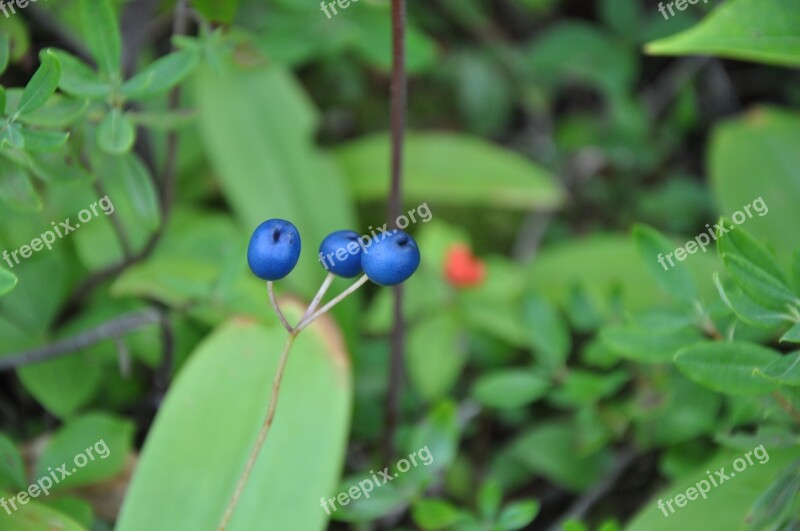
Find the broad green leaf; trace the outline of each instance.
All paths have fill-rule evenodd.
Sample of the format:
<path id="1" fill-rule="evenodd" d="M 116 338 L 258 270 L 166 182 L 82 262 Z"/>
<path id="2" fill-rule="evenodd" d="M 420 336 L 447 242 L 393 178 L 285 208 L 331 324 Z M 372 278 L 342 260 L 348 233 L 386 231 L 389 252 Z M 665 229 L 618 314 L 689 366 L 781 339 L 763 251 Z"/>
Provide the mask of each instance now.
<path id="1" fill-rule="evenodd" d="M 106 413 L 94 413 L 69 420 L 49 441 L 37 463 L 36 477 L 46 477 L 51 469 L 55 471 L 60 467 L 70 475 L 64 478 L 62 473 L 56 472 L 59 482 L 53 486 L 53 490 L 88 485 L 112 478 L 122 471 L 132 450 L 135 426 L 132 421 L 112 416 Z"/>
<path id="2" fill-rule="evenodd" d="M 3 531 L 37 531 L 41 530 L 76 531 L 89 531 L 86 527 L 82 526 L 66 515 L 41 503 L 36 499 L 30 500 L 24 505 L 17 503 L 18 510 L 12 511 L 10 515 L 4 510 L 2 517 Z M 17 492 L 0 491 L 0 498 L 8 500 L 14 496 Z"/>
<path id="3" fill-rule="evenodd" d="M 765 447 L 768 457 L 766 461 L 753 458 L 752 463 L 742 472 L 733 471 L 733 461 L 744 458 L 745 451 L 723 451 L 691 472 L 671 482 L 668 487 L 659 492 L 643 505 L 639 514 L 634 517 L 626 527 L 626 531 L 673 531 L 677 529 L 722 529 L 734 531 L 745 531 L 746 527 L 746 518 L 750 510 L 781 472 L 786 469 L 797 456 L 796 449 L 781 450 Z M 711 487 L 710 482 L 702 485 L 710 487 L 705 499 L 698 495 L 691 501 L 685 498 L 683 507 L 678 507 L 673 499 L 678 494 L 686 495 L 688 488 L 698 489 L 698 483 L 708 480 L 709 470 L 712 477 L 717 478 L 716 473 L 721 467 L 725 467 L 724 473 L 729 476 L 732 471 L 735 476 L 715 487 Z M 666 500 L 672 500 L 673 513 L 666 505 Z M 664 509 L 659 509 L 658 500 L 663 500 Z"/>
<path id="4" fill-rule="evenodd" d="M 117 531 L 138 531 L 144 529 L 169 529 L 175 531 L 216 530 L 263 423 L 272 380 L 287 333 L 281 327 L 267 329 L 250 320 L 234 319 L 219 328 L 199 346 L 170 389 L 146 441 L 116 527 Z M 345 453 L 351 392 L 349 361 L 338 331 L 326 317 L 298 335 L 289 359 L 272 428 L 228 528 L 232 531 L 248 531 L 262 527 L 266 517 L 275 529 L 321 530 L 326 527 L 326 513 L 320 506 L 320 497 L 334 495 Z M 299 318 L 302 308 L 287 305 L 290 321 Z"/>
<path id="5" fill-rule="evenodd" d="M 738 286 L 748 295 L 758 303 L 769 308 L 779 310 L 786 310 L 787 306 L 796 305 L 800 300 L 785 284 L 754 264 L 738 255 L 723 254 L 722 259 L 726 269 Z"/>
<path id="6" fill-rule="evenodd" d="M 525 406 L 544 396 L 550 388 L 550 382 L 545 378 L 527 370 L 515 369 L 505 369 L 482 375 L 473 385 L 471 393 L 474 399 L 483 405 L 495 408 L 512 408 Z"/>
<path id="7" fill-rule="evenodd" d="M 710 144 L 708 163 L 712 187 L 719 210 L 727 216 L 741 220 L 747 231 L 760 241 L 773 247 L 781 261 L 787 260 L 796 249 L 800 248 L 800 234 L 785 228 L 800 225 L 800 211 L 793 206 L 800 203 L 800 151 L 794 148 L 800 144 L 800 118 L 797 114 L 771 108 L 756 108 L 741 118 L 723 123 L 715 128 Z M 729 238 L 729 232 L 720 237 Z"/>
<path id="8" fill-rule="evenodd" d="M 0 434 L 0 488 L 15 490 L 15 491 L 25 489 L 27 484 L 26 475 L 22 458 L 16 446 L 9 438 L 4 435 Z"/>
<path id="9" fill-rule="evenodd" d="M 64 51 L 58 50 L 53 50 L 53 53 L 57 58 L 61 67 L 61 74 L 59 82 L 59 88 L 64 92 L 73 96 L 89 98 L 103 98 L 108 96 L 111 92 L 112 86 L 107 80 L 102 79 L 90 68 L 79 59 Z"/>
<path id="10" fill-rule="evenodd" d="M 314 147 L 313 140 L 319 117 L 303 89 L 290 73 L 283 69 L 261 67 L 242 71 L 233 65 L 224 64 L 220 73 L 203 64 L 194 78 L 197 91 L 198 121 L 205 149 L 218 178 L 218 184 L 246 233 L 271 216 L 290 219 L 302 233 L 304 242 L 321 242 L 334 227 L 357 227 L 348 189 L 336 167 Z M 318 260 L 316 244 L 304 245 L 298 265 L 285 281 L 295 292 L 311 296 L 324 276 Z M 386 220 L 374 222 L 381 226 Z"/>
<path id="11" fill-rule="evenodd" d="M 526 528 L 535 518 L 539 512 L 540 508 L 540 503 L 535 500 L 529 500 L 527 501 L 520 501 L 512 502 L 503 509 L 497 521 L 497 525 L 499 529 L 507 531 L 512 531 Z"/>
<path id="12" fill-rule="evenodd" d="M 544 298 L 534 296 L 526 300 L 523 304 L 523 314 L 526 324 L 529 328 L 530 343 L 536 355 L 538 361 L 551 370 L 556 370 L 564 365 L 569 354 L 571 346 L 571 337 L 567 325 L 553 304 Z"/>
<path id="13" fill-rule="evenodd" d="M 67 141 L 69 137 L 69 132 L 64 132 L 37 130 L 22 128 L 21 132 L 24 139 L 26 149 L 32 151 L 48 151 L 55 150 L 64 145 Z"/>
<path id="14" fill-rule="evenodd" d="M 800 352 L 794 352 L 796 353 L 786 354 L 772 362 L 760 368 L 755 368 L 755 373 L 766 378 L 771 381 L 784 385 L 800 386 Z"/>
<path id="15" fill-rule="evenodd" d="M 787 314 L 779 312 L 766 308 L 753 300 L 738 287 L 734 285 L 724 286 L 716 271 L 713 276 L 714 283 L 717 287 L 720 297 L 729 309 L 734 312 L 739 319 L 751 325 L 767 328 L 773 328 L 778 326 L 786 319 Z"/>
<path id="16" fill-rule="evenodd" d="M 18 280 L 16 276 L 12 273 L 4 268 L 5 267 L 0 267 L 0 296 L 4 295 L 12 290 L 17 284 Z"/>
<path id="17" fill-rule="evenodd" d="M 659 284 L 665 291 L 684 301 L 690 302 L 697 298 L 697 290 L 689 270 L 682 264 L 677 255 L 681 250 L 685 259 L 702 248 L 705 253 L 706 249 L 699 246 L 697 241 L 691 240 L 681 249 L 677 249 L 673 243 L 656 230 L 646 225 L 636 225 L 633 230 L 633 235 L 640 255 Z M 710 236 L 706 235 L 706 240 L 710 240 Z M 689 253 L 690 248 L 695 250 Z M 673 256 L 675 261 L 671 261 Z"/>
<path id="18" fill-rule="evenodd" d="M 37 211 L 41 209 L 42 205 L 41 200 L 32 183 L 29 177 L 21 167 L 0 156 L 0 199 L 8 205 L 16 209 L 24 212 Z"/>
<path id="19" fill-rule="evenodd" d="M 737 227 L 736 230 L 732 230 L 725 234 L 717 240 L 717 245 L 720 255 L 727 254 L 734 255 L 738 255 L 755 265 L 779 281 L 786 283 L 786 276 L 774 256 L 763 243 L 759 241 L 742 228 Z M 726 227 L 735 227 L 730 219 L 724 217 L 720 220 L 720 224 Z"/>
<path id="20" fill-rule="evenodd" d="M 417 324 L 408 331 L 408 351 L 406 355 L 406 365 L 410 381 L 413 386 L 425 400 L 434 400 L 444 397 L 456 383 L 467 360 L 467 356 L 462 339 L 463 332 L 452 312 L 443 312 Z"/>
<path id="21" fill-rule="evenodd" d="M 412 505 L 412 516 L 415 523 L 425 530 L 437 530 L 446 528 L 456 523 L 462 516 L 461 511 L 456 507 L 450 503 L 444 500 L 434 499 L 422 499 Z"/>
<path id="22" fill-rule="evenodd" d="M 599 335 L 603 343 L 621 356 L 642 363 L 670 363 L 677 352 L 683 348 L 697 343 L 703 340 L 703 336 L 694 328 L 686 328 L 675 330 L 654 330 L 627 325 L 604 328 Z"/>
<path id="23" fill-rule="evenodd" d="M 9 39 L 7 34 L 3 33 L 4 34 L 0 34 L 0 74 L 2 74 L 6 69 L 8 65 L 10 56 L 10 46 Z M 2 112 L 1 108 L 0 112 Z"/>
<path id="24" fill-rule="evenodd" d="M 97 129 L 97 140 L 99 147 L 109 154 L 119 155 L 128 152 L 134 144 L 136 132 L 133 125 L 130 120 L 124 112 L 117 108 L 113 108 L 105 117 L 99 125 Z"/>
<path id="25" fill-rule="evenodd" d="M 54 54 L 48 50 L 44 50 L 40 55 L 41 60 L 41 64 L 25 87 L 16 112 L 20 115 L 24 115 L 43 106 L 46 102 L 54 93 L 57 87 L 60 76 L 60 66 Z"/>
<path id="26" fill-rule="evenodd" d="M 164 92 L 172 88 L 186 78 L 198 62 L 199 56 L 192 49 L 175 52 L 161 58 L 150 64 L 140 72 L 122 84 L 120 91 L 124 97 L 132 99 L 148 98 Z"/>
<path id="27" fill-rule="evenodd" d="M 734 0 L 717 6 L 703 21 L 686 31 L 649 43 L 645 48 L 648 53 L 656 55 L 714 55 L 728 58 L 746 60 L 781 66 L 800 66 L 800 10 L 795 0 L 771 0 L 767 5 L 761 0 Z"/>
<path id="28" fill-rule="evenodd" d="M 192 0 L 191 5 L 207 19 L 214 22 L 220 22 L 226 24 L 230 24 L 233 20 L 239 5 L 239 0 Z"/>
<path id="29" fill-rule="evenodd" d="M 767 394 L 775 389 L 776 385 L 753 374 L 753 370 L 762 368 L 780 358 L 777 353 L 767 348 L 755 344 L 742 342 L 726 343 L 715 342 L 702 344 L 684 349 L 675 356 L 675 362 L 680 371 L 695 382 L 718 392 L 730 395 L 751 396 Z"/>
<path id="30" fill-rule="evenodd" d="M 404 194 L 410 202 L 434 201 L 438 204 L 466 205 L 523 210 L 552 209 L 560 205 L 564 198 L 564 192 L 554 183 L 554 177 L 538 166 L 512 151 L 494 145 L 478 138 L 448 133 L 410 133 L 406 138 Z M 385 198 L 389 188 L 388 164 L 390 143 L 387 135 L 376 135 L 354 141 L 339 148 L 334 152 L 357 198 L 363 200 L 377 200 Z"/>
<path id="31" fill-rule="evenodd" d="M 121 47 L 121 40 L 119 26 L 116 14 L 109 0 L 80 0 L 80 13 L 84 36 L 86 43 L 94 58 L 100 70 L 113 81 L 118 79 L 120 75 Z"/>

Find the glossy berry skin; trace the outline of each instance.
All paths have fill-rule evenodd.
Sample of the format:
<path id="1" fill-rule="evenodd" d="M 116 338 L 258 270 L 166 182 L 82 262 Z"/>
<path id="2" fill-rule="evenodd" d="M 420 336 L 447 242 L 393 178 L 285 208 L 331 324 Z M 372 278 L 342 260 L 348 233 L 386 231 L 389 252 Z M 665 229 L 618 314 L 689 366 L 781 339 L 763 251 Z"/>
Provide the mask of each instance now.
<path id="1" fill-rule="evenodd" d="M 329 234 L 322 242 L 319 249 L 319 258 L 326 270 L 340 277 L 351 278 L 361 274 L 362 270 L 361 261 L 363 250 L 359 243 L 359 236 L 356 232 L 349 230 L 340 230 Z"/>
<path id="2" fill-rule="evenodd" d="M 270 219 L 260 224 L 255 230 L 249 243 L 247 255 L 248 263 L 253 273 L 259 278 L 270 281 L 278 280 L 288 275 L 294 268 L 298 261 L 301 249 L 301 239 L 297 228 L 288 221 L 280 219 Z"/>
<path id="3" fill-rule="evenodd" d="M 402 283 L 414 273 L 420 264 L 420 251 L 414 239 L 406 233 L 399 230 L 395 232 L 393 231 L 387 236 L 383 235 L 376 239 L 363 255 L 361 261 L 363 269 L 369 279 L 379 285 L 390 286 Z"/>

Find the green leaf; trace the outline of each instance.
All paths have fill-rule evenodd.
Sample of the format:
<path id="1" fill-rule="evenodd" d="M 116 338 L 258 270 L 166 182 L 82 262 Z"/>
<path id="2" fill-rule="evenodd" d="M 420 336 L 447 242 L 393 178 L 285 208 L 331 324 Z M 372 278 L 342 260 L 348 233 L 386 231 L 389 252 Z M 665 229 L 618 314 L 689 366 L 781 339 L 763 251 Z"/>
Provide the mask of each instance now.
<path id="1" fill-rule="evenodd" d="M 69 133 L 65 132 L 35 130 L 22 128 L 21 132 L 24 139 L 26 149 L 32 151 L 47 151 L 57 149 L 65 144 L 69 137 Z"/>
<path id="2" fill-rule="evenodd" d="M 79 59 L 64 51 L 60 50 L 53 50 L 52 52 L 57 58 L 61 67 L 61 74 L 59 82 L 59 88 L 66 93 L 75 96 L 89 98 L 104 98 L 110 95 L 113 86 L 107 81 L 102 79 L 90 68 Z"/>
<path id="3" fill-rule="evenodd" d="M 555 306 L 543 297 L 532 296 L 523 303 L 523 316 L 530 331 L 530 343 L 537 357 L 538 361 L 550 370 L 554 370 L 563 367 L 569 354 L 571 346 L 571 337 L 567 326 Z"/>
<path id="4" fill-rule="evenodd" d="M 550 387 L 549 381 L 545 378 L 525 370 L 515 369 L 504 369 L 483 375 L 474 383 L 471 393 L 475 400 L 488 407 L 499 408 L 508 408 L 521 407 L 532 403 L 546 394 Z"/>
<path id="5" fill-rule="evenodd" d="M 800 144 L 800 118 L 797 114 L 778 109 L 755 108 L 741 118 L 724 123 L 715 128 L 710 144 L 708 163 L 712 187 L 718 209 L 732 218 L 742 220 L 751 234 L 760 241 L 773 246 L 780 261 L 788 261 L 792 253 L 800 247 L 800 233 L 785 228 L 800 225 L 800 210 L 788 206 L 800 203 L 800 151 L 794 148 Z M 726 233 L 721 238 L 728 238 L 733 233 Z"/>
<path id="6" fill-rule="evenodd" d="M 478 507 L 480 516 L 485 520 L 491 521 L 495 520 L 500 509 L 503 494 L 500 486 L 498 482 L 493 480 L 489 480 L 483 483 L 478 493 L 476 502 Z"/>
<path id="7" fill-rule="evenodd" d="M 279 327 L 267 329 L 249 320 L 235 319 L 220 327 L 197 348 L 172 385 L 147 438 L 116 527 L 117 531 L 139 531 L 143 529 L 198 530 L 218 526 L 262 425 L 267 408 L 269 390 L 287 332 Z M 232 531 L 242 531 L 263 528 L 265 514 L 275 529 L 323 530 L 327 517 L 320 505 L 320 497 L 334 495 L 346 448 L 351 400 L 350 366 L 341 337 L 330 321 L 325 318 L 298 336 L 288 363 L 272 428 L 228 528 Z M 297 320 L 302 310 L 299 306 L 287 306 L 288 319 Z"/>
<path id="8" fill-rule="evenodd" d="M 755 373 L 773 382 L 778 383 L 783 385 L 800 386 L 800 352 L 794 352 L 796 353 L 786 354 L 772 362 L 760 368 L 755 368 Z"/>
<path id="9" fill-rule="evenodd" d="M 7 100 L 7 95 L 6 90 L 4 87 L 0 86 L 0 116 L 2 116 L 5 112 Z"/>
<path id="10" fill-rule="evenodd" d="M 703 340 L 703 336 L 695 328 L 685 328 L 674 330 L 658 330 L 648 329 L 631 326 L 614 326 L 602 330 L 600 334 L 601 341 L 609 348 L 616 352 L 621 356 L 642 363 L 669 363 L 680 349 L 693 345 Z"/>
<path id="11" fill-rule="evenodd" d="M 737 228 L 725 234 L 716 241 L 721 258 L 725 254 L 738 255 L 755 265 L 781 282 L 786 283 L 785 275 L 773 254 L 769 251 L 765 245 L 742 228 Z M 719 223 L 726 227 L 735 227 L 730 219 L 722 217 Z"/>
<path id="12" fill-rule="evenodd" d="M 412 516 L 415 523 L 425 530 L 436 530 L 445 528 L 454 524 L 463 516 L 460 510 L 447 501 L 434 499 L 424 499 L 415 503 L 412 508 Z"/>
<path id="13" fill-rule="evenodd" d="M 409 330 L 406 364 L 410 382 L 425 400 L 436 400 L 446 395 L 456 383 L 467 360 L 467 356 L 460 337 L 463 333 L 454 315 L 449 312 L 442 312 L 429 319 L 425 319 Z"/>
<path id="14" fill-rule="evenodd" d="M 197 53 L 192 50 L 184 50 L 169 54 L 153 62 L 140 72 L 122 84 L 120 93 L 127 98 L 134 99 L 148 98 L 167 91 L 185 79 L 197 64 L 199 57 Z"/>
<path id="15" fill-rule="evenodd" d="M 239 5 L 239 0 L 192 0 L 191 4 L 207 19 L 214 22 L 220 22 L 226 24 L 230 24 L 233 20 Z"/>
<path id="16" fill-rule="evenodd" d="M 671 258 L 679 252 L 673 243 L 656 230 L 648 226 L 639 224 L 633 228 L 633 235 L 640 255 L 659 284 L 665 291 L 684 301 L 691 302 L 697 298 L 697 291 L 692 277 L 688 270 L 679 260 L 676 255 L 674 266 L 669 266 L 672 262 Z M 705 247 L 700 247 L 697 241 L 690 240 L 682 249 L 687 252 L 683 256 L 688 257 L 689 248 L 693 248 L 692 254 L 700 249 L 706 251 Z M 705 237 L 710 241 L 710 235 Z"/>
<path id="17" fill-rule="evenodd" d="M 800 343 L 800 323 L 796 323 L 780 338 L 780 342 Z"/>
<path id="18" fill-rule="evenodd" d="M 62 128 L 71 125 L 84 114 L 88 106 L 87 100 L 67 97 L 58 94 L 54 94 L 43 106 L 35 110 L 20 117 L 19 121 L 25 124 L 30 125 L 51 128 Z"/>
<path id="19" fill-rule="evenodd" d="M 783 521 L 792 515 L 793 506 L 796 506 L 800 487 L 800 461 L 795 461 L 792 465 L 783 470 L 767 489 L 763 492 L 747 515 L 747 520 L 750 530 L 758 530 L 767 528 L 772 524 Z M 783 529 L 790 529 L 794 526 L 787 526 Z M 798 515 L 794 511 L 794 516 Z"/>
<path id="20" fill-rule="evenodd" d="M 771 0 L 767 5 L 761 0 L 736 0 L 720 5 L 700 23 L 685 31 L 650 43 L 645 48 L 646 52 L 655 55 L 715 55 L 727 58 L 746 60 L 781 66 L 800 66 L 800 13 L 794 0 Z"/>
<path id="21" fill-rule="evenodd" d="M 17 277 L 12 273 L 8 271 L 4 268 L 0 266 L 0 296 L 4 295 L 12 290 L 17 285 L 18 281 Z"/>
<path id="22" fill-rule="evenodd" d="M 762 368 L 779 359 L 778 353 L 756 344 L 742 342 L 722 343 L 717 342 L 697 345 L 680 351 L 675 357 L 675 362 L 680 371 L 695 382 L 723 394 L 746 396 L 766 395 L 775 389 L 776 385 L 752 374 L 754 370 Z"/>
<path id="23" fill-rule="evenodd" d="M 713 276 L 714 283 L 717 287 L 720 296 L 726 306 L 734 312 L 738 318 L 748 324 L 766 328 L 773 328 L 778 326 L 786 320 L 787 315 L 767 308 L 754 301 L 739 288 L 735 286 L 724 287 L 719 277 L 719 274 L 715 272 Z"/>
<path id="24" fill-rule="evenodd" d="M 740 288 L 755 301 L 762 305 L 775 310 L 786 310 L 787 306 L 793 306 L 800 301 L 785 284 L 754 264 L 738 255 L 723 254 L 722 259 L 728 272 Z"/>
<path id="25" fill-rule="evenodd" d="M 20 125 L 11 121 L 11 119 L 9 119 L 4 122 L 0 128 L 0 148 L 10 147 L 19 150 L 25 149 L 25 140 L 22 134 L 22 129 Z"/>
<path id="26" fill-rule="evenodd" d="M 514 152 L 473 137 L 447 133 L 413 133 L 406 136 L 406 143 L 404 192 L 409 201 L 434 201 L 438 204 L 466 205 L 526 210 L 555 208 L 563 202 L 564 194 L 549 173 Z M 377 135 L 354 141 L 339 148 L 334 152 L 357 198 L 361 200 L 376 200 L 385 198 L 389 188 L 388 161 L 390 143 L 387 135 Z"/>
<path id="27" fill-rule="evenodd" d="M 10 47 L 9 38 L 7 34 L 3 33 L 4 34 L 0 34 L 0 74 L 2 74 L 6 69 L 8 65 L 10 56 Z M 2 112 L 1 108 L 0 112 Z"/>
<path id="28" fill-rule="evenodd" d="M 88 47 L 99 68 L 103 72 L 113 81 L 118 79 L 120 75 L 121 47 L 121 41 L 119 27 L 116 15 L 109 0 L 80 0 L 80 13 L 84 36 Z"/>
<path id="29" fill-rule="evenodd" d="M 10 206 L 18 210 L 26 212 L 37 211 L 42 208 L 42 203 L 30 179 L 23 169 L 10 161 L 0 156 L 0 199 Z"/>
<path id="30" fill-rule="evenodd" d="M 24 90 L 16 111 L 20 116 L 28 113 L 43 106 L 46 102 L 54 93 L 57 87 L 60 76 L 60 66 L 54 54 L 50 50 L 45 50 L 40 54 L 41 64 L 34 74 Z"/>
<path id="31" fill-rule="evenodd" d="M 497 521 L 497 526 L 501 529 L 507 531 L 512 531 L 522 529 L 529 525 L 535 518 L 539 512 L 541 506 L 539 502 L 535 500 L 528 500 L 526 501 L 519 501 L 513 502 L 506 506 L 501 513 Z"/>
<path id="32" fill-rule="evenodd" d="M 130 120 L 122 110 L 115 108 L 110 111 L 99 125 L 97 129 L 97 142 L 101 149 L 110 154 L 118 155 L 128 152 L 132 147 L 135 140 L 135 129 Z"/>
<path id="33" fill-rule="evenodd" d="M 12 511 L 10 515 L 3 513 L 3 531 L 32 531 L 57 529 L 59 531 L 87 531 L 87 529 L 73 520 L 68 516 L 35 500 L 24 504 L 17 504 L 18 510 Z M 0 498 L 9 499 L 17 493 L 0 491 Z"/>
<path id="34" fill-rule="evenodd" d="M 69 421 L 50 440 L 37 463 L 36 477 L 46 477 L 50 471 L 66 465 L 62 470 L 66 470 L 70 475 L 53 486 L 53 490 L 88 485 L 112 478 L 122 471 L 132 450 L 134 431 L 135 427 L 133 422 L 104 413 L 93 413 Z"/>
<path id="35" fill-rule="evenodd" d="M 9 438 L 4 435 L 0 434 L 0 488 L 6 489 L 19 490 L 25 489 L 27 484 L 24 466 L 22 458 L 14 443 Z"/>

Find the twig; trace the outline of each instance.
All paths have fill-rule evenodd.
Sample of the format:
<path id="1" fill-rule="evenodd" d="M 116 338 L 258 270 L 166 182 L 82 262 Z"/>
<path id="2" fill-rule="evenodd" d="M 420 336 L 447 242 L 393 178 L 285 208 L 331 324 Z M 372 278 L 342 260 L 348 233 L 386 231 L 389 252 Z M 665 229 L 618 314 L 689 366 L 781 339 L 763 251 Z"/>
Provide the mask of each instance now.
<path id="1" fill-rule="evenodd" d="M 102 341 L 119 337 L 133 331 L 162 321 L 164 317 L 161 312 L 153 309 L 148 309 L 142 311 L 134 312 L 108 321 L 92 329 L 63 340 L 32 350 L 12 354 L 0 360 L 0 371 L 7 370 L 35 363 L 58 358 L 73 352 L 86 348 Z"/>
<path id="2" fill-rule="evenodd" d="M 364 274 L 353 284 L 344 291 L 321 308 L 300 322 L 293 332 L 298 333 L 309 325 L 319 317 L 327 312 L 344 299 L 358 289 L 369 280 L 366 274 Z"/>
<path id="3" fill-rule="evenodd" d="M 284 346 L 274 378 L 270 396 L 267 414 L 255 444 L 252 449 L 242 474 L 227 507 L 217 531 L 225 531 L 246 485 L 272 425 L 275 414 L 281 384 L 288 357 L 296 337 L 296 333 L 290 333 Z"/>
<path id="4" fill-rule="evenodd" d="M 392 0 L 391 6 L 392 26 L 392 66 L 390 104 L 391 124 L 391 185 L 388 203 L 389 217 L 392 228 L 396 228 L 396 221 L 401 212 L 403 192 L 402 185 L 404 146 L 407 105 L 407 83 L 405 45 L 406 11 L 405 0 Z M 399 400 L 402 389 L 404 358 L 404 344 L 405 326 L 403 318 L 403 284 L 393 287 L 394 302 L 393 307 L 393 326 L 391 334 L 391 345 L 389 383 L 388 395 L 386 405 L 386 426 L 383 443 L 386 463 L 394 453 L 394 436 L 399 416 Z"/>
<path id="5" fill-rule="evenodd" d="M 282 324 L 287 331 L 291 334 L 294 332 L 293 328 L 288 322 L 280 308 L 274 293 L 273 281 L 267 281 L 267 285 L 270 302 L 278 316 Z"/>
<path id="6" fill-rule="evenodd" d="M 307 309 L 304 313 L 300 320 L 298 324 L 301 323 L 316 310 L 319 304 L 329 288 L 336 276 L 332 273 L 328 273 L 320 288 Z"/>

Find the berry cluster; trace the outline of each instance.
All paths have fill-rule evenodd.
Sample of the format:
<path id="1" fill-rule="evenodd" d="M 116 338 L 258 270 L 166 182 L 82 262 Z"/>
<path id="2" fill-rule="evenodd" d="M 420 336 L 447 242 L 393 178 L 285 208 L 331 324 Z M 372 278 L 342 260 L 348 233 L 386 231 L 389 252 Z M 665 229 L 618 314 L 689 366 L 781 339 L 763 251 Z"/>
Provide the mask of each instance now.
<path id="1" fill-rule="evenodd" d="M 276 303 L 272 289 L 272 282 L 286 277 L 294 268 L 298 262 L 301 249 L 301 239 L 298 230 L 291 222 L 280 219 L 270 219 L 260 224 L 253 233 L 248 248 L 247 257 L 250 268 L 257 277 L 267 281 L 271 300 L 284 325 L 290 333 L 295 334 L 352 292 L 369 280 L 384 286 L 392 286 L 404 282 L 416 271 L 420 262 L 419 248 L 411 236 L 400 230 L 393 231 L 367 249 L 360 244 L 359 236 L 355 231 L 343 230 L 331 233 L 322 242 L 319 249 L 321 256 L 330 256 L 331 266 L 326 266 L 328 276 L 300 322 L 295 328 L 288 325 Z M 362 278 L 319 311 L 315 310 L 335 276 L 352 278 L 361 274 Z"/>

